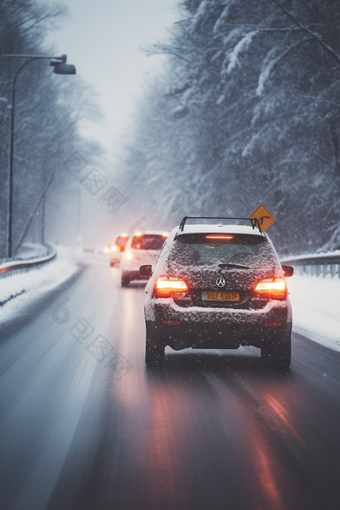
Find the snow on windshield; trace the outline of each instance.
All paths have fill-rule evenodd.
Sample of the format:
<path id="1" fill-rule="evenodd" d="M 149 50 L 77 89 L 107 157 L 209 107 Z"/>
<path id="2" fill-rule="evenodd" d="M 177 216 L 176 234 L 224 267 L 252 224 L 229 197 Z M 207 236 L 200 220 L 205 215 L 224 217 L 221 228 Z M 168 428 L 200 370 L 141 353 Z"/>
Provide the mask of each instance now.
<path id="1" fill-rule="evenodd" d="M 235 266 L 250 267 L 269 265 L 277 265 L 277 259 L 266 239 L 258 236 L 244 235 L 234 235 L 230 238 L 220 239 L 207 239 L 204 234 L 188 234 L 179 236 L 173 244 L 168 260 L 171 267 L 174 264 L 179 264 L 183 266 L 209 266 L 221 264 L 231 264 Z"/>

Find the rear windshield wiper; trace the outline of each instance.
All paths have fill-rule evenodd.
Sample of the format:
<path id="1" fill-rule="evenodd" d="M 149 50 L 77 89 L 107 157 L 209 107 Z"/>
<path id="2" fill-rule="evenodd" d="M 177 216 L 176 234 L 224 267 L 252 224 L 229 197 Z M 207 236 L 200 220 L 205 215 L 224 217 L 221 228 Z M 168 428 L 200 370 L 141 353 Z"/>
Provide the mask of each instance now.
<path id="1" fill-rule="evenodd" d="M 229 263 L 222 263 L 217 265 L 219 266 L 217 267 L 224 268 L 231 268 L 246 269 L 250 269 L 249 267 L 237 264 Z"/>

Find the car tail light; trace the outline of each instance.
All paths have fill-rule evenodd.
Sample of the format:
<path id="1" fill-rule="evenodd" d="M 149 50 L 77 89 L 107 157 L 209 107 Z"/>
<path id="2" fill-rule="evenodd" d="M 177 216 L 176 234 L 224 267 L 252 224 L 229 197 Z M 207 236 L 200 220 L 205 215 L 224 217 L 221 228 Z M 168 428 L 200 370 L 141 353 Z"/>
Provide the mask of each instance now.
<path id="1" fill-rule="evenodd" d="M 157 279 L 155 287 L 155 293 L 157 297 L 170 297 L 173 293 L 184 292 L 188 291 L 188 287 L 184 281 L 178 278 L 174 277 L 161 277 Z"/>
<path id="2" fill-rule="evenodd" d="M 274 299 L 285 299 L 287 295 L 287 287 L 286 282 L 284 278 L 274 278 L 270 279 L 264 279 L 257 283 L 255 290 L 256 294 L 264 295 Z"/>
<path id="3" fill-rule="evenodd" d="M 132 253 L 128 251 L 125 253 L 126 260 L 130 261 L 132 258 Z"/>

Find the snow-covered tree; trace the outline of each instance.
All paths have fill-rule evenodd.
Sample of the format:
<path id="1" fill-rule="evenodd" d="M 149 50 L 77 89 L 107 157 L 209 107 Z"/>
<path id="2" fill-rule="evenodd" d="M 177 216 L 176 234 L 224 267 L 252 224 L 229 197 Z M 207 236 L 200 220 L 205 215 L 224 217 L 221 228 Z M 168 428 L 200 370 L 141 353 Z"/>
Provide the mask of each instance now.
<path id="1" fill-rule="evenodd" d="M 98 111 L 93 98 L 93 91 L 77 76 L 60 76 L 53 73 L 48 61 L 43 60 L 29 63 L 18 77 L 16 88 L 13 189 L 13 252 L 17 251 L 24 240 L 41 241 L 44 217 L 42 209 L 44 200 L 47 217 L 54 212 L 54 204 L 57 204 L 57 213 L 53 220 L 59 231 L 58 238 L 62 240 L 63 230 L 67 230 L 67 223 L 63 213 L 68 210 L 74 201 L 79 185 L 63 168 L 62 164 L 67 154 L 80 150 L 85 157 L 92 156 L 92 165 L 100 152 L 99 148 L 84 142 L 78 131 L 78 123 L 84 118 L 98 118 Z M 44 38 L 46 31 L 54 28 L 65 13 L 64 7 L 52 4 L 46 5 L 35 0 L 0 0 L 0 54 L 55 54 L 54 49 L 44 47 Z M 2 59 L 0 61 L 0 174 L 1 179 L 0 196 L 0 258 L 6 256 L 7 246 L 7 221 L 9 140 L 11 92 L 14 76 L 25 59 Z M 45 238 L 51 240 L 49 233 L 45 227 Z M 62 149 L 57 150 L 57 140 Z"/>
<path id="2" fill-rule="evenodd" d="M 278 219 L 270 231 L 283 253 L 313 250 L 327 243 L 330 248 L 340 247 L 339 229 L 340 209 L 339 95 L 340 63 L 340 10 L 335 0 L 286 1 L 270 0 L 185 0 L 180 3 L 181 18 L 173 27 L 169 41 L 155 44 L 147 52 L 168 54 L 163 77 L 140 114 L 134 151 L 138 152 L 140 160 L 147 161 L 138 178 L 145 183 L 151 179 L 150 168 L 157 162 L 167 168 L 166 186 L 160 186 L 153 202 L 157 210 L 161 210 L 164 196 L 171 207 L 162 210 L 174 218 L 185 209 L 185 213 L 248 215 L 262 201 Z M 165 143 L 163 153 L 152 148 L 152 141 L 158 141 L 161 136 Z M 175 197 L 179 197 L 180 209 Z"/>

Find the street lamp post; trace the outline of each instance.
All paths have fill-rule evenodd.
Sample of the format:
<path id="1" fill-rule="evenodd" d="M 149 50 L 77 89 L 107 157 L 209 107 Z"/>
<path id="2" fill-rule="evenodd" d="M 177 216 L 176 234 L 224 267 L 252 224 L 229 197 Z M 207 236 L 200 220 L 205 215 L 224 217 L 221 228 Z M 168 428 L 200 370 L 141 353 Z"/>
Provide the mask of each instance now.
<path id="1" fill-rule="evenodd" d="M 11 114 L 10 137 L 9 164 L 8 194 L 7 207 L 7 257 L 11 258 L 13 254 L 12 239 L 12 228 L 13 206 L 13 168 L 14 146 L 14 134 L 15 106 L 15 89 L 18 76 L 26 65 L 33 61 L 43 59 L 52 61 L 49 64 L 54 67 L 54 73 L 72 75 L 76 74 L 76 69 L 74 65 L 66 64 L 67 56 L 63 55 L 59 57 L 39 55 L 17 55 L 5 54 L 0 56 L 0 58 L 7 58 L 28 59 L 18 70 L 15 75 L 12 86 L 11 95 Z"/>

